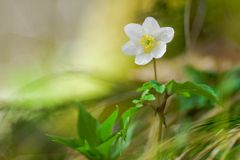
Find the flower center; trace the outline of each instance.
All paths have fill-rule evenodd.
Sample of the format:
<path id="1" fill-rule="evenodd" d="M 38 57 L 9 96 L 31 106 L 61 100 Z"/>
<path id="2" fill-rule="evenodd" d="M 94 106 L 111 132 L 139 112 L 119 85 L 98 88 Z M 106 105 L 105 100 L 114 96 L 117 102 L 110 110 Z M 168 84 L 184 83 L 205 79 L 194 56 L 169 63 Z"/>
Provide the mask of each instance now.
<path id="1" fill-rule="evenodd" d="M 156 45 L 156 41 L 155 38 L 149 35 L 143 35 L 141 39 L 140 38 L 140 43 L 142 46 L 145 54 L 146 53 L 150 53 L 155 46 Z"/>

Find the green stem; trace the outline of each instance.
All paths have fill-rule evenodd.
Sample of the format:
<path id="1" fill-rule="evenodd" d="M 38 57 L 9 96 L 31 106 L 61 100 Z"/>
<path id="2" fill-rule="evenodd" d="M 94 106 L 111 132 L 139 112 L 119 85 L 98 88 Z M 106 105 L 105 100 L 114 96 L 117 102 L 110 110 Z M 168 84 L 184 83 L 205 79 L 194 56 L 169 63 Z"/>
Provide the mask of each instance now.
<path id="1" fill-rule="evenodd" d="M 154 78 L 157 82 L 158 81 L 157 72 L 156 59 L 154 57 L 153 61 L 154 71 Z"/>
<path id="2" fill-rule="evenodd" d="M 156 60 L 154 57 L 153 61 L 154 71 L 154 78 L 157 82 L 158 80 L 157 73 L 157 69 Z M 159 94 L 156 93 L 155 95 L 157 99 L 157 106 L 158 104 L 157 108 L 160 107 L 161 103 L 160 102 L 160 98 Z"/>
<path id="3" fill-rule="evenodd" d="M 162 108 L 164 109 L 165 107 L 163 108 L 162 105 L 164 104 L 162 103 L 161 105 L 160 96 L 157 92 L 156 94 L 157 104 L 156 110 L 155 110 L 157 114 L 159 117 L 160 122 L 159 127 L 159 134 L 158 141 L 161 142 L 163 138 L 163 125 L 167 126 L 165 124 L 164 112 L 161 112 L 161 110 Z M 154 57 L 153 61 L 154 73 L 154 78 L 157 82 L 158 81 L 157 72 L 156 60 Z M 162 101 L 164 102 L 166 100 Z"/>

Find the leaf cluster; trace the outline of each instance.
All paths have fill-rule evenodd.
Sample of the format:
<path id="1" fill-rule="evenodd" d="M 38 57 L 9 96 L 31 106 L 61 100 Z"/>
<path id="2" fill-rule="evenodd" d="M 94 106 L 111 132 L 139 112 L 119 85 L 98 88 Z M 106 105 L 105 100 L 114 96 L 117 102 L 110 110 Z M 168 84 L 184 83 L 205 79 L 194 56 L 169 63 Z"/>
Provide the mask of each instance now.
<path id="1" fill-rule="evenodd" d="M 162 84 L 154 80 L 152 80 L 145 83 L 139 88 L 137 90 L 138 92 L 142 92 L 142 93 L 139 99 L 135 99 L 132 101 L 136 106 L 137 107 L 141 107 L 143 106 L 145 102 L 154 101 L 156 98 L 156 94 L 161 94 L 165 93 L 169 96 L 174 95 L 180 95 L 188 98 L 197 96 L 199 97 L 203 97 L 209 100 L 214 103 L 219 101 L 219 100 L 218 96 L 215 90 L 207 85 L 188 81 L 183 83 L 180 83 L 173 80 L 168 82 L 164 84 Z"/>
<path id="2" fill-rule="evenodd" d="M 142 92 L 142 93 L 139 99 L 135 99 L 132 101 L 135 105 L 136 107 L 140 107 L 144 106 L 144 104 L 145 102 L 154 101 L 156 98 L 154 94 L 152 93 L 155 92 L 161 94 L 165 91 L 165 85 L 163 84 L 158 83 L 156 80 L 151 80 L 145 83 L 140 87 L 137 90 L 137 92 Z"/>
<path id="3" fill-rule="evenodd" d="M 131 108 L 127 110 L 122 114 L 120 118 L 119 123 L 117 123 L 117 120 L 119 112 L 118 108 L 104 121 L 100 124 L 97 120 L 82 107 L 81 106 L 79 110 L 78 125 L 78 138 L 68 138 L 52 135 L 48 135 L 52 141 L 62 144 L 75 150 L 82 154 L 90 160 L 114 160 L 118 158 L 123 150 L 129 145 L 133 128 L 130 126 L 130 122 L 131 118 L 139 108 Z"/>

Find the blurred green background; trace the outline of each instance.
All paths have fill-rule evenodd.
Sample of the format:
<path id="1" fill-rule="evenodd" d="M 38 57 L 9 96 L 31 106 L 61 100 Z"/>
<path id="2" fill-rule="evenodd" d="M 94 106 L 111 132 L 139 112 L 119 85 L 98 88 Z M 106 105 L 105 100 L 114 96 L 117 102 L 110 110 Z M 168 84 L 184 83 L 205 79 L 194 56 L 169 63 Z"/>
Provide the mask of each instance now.
<path id="1" fill-rule="evenodd" d="M 178 158 L 184 153 L 185 159 L 192 159 L 199 156 L 199 159 L 223 159 L 236 160 L 240 159 L 240 138 L 239 134 L 240 114 L 240 20 L 240 0 L 234 0 L 112 0 L 0 0 L 0 133 L 0 160 L 80 160 L 85 159 L 81 155 L 63 146 L 53 143 L 46 137 L 47 133 L 65 136 L 76 136 L 77 107 L 79 103 L 84 104 L 88 110 L 101 121 L 118 105 L 122 111 L 132 106 L 131 100 L 139 95 L 134 91 L 143 82 L 153 79 L 152 63 L 146 66 L 135 66 L 134 58 L 124 55 L 121 50 L 121 46 L 127 41 L 127 37 L 123 31 L 123 27 L 129 23 L 142 23 L 146 16 L 152 16 L 157 19 L 161 26 L 172 26 L 175 30 L 175 38 L 168 46 L 168 50 L 163 59 L 158 60 L 158 75 L 161 82 L 173 79 L 178 81 L 189 80 L 208 84 L 217 90 L 222 102 L 222 106 L 216 106 L 203 98 L 193 97 L 189 98 L 173 97 L 169 106 L 168 120 L 169 128 L 161 153 L 169 156 L 165 160 Z M 148 128 L 154 115 L 149 110 L 141 112 L 136 118 L 138 125 L 137 131 L 128 150 L 124 152 L 120 159 L 153 159 L 148 156 L 159 156 L 143 147 L 148 140 Z M 229 138 L 221 140 L 224 136 Z M 191 154 L 187 153 L 191 150 Z"/>

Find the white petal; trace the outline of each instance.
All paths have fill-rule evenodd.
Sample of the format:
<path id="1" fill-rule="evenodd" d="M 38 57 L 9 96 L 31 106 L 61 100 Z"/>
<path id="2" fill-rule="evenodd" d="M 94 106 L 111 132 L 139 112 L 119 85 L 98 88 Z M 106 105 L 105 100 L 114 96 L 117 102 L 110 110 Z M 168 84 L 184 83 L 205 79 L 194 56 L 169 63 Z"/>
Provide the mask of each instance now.
<path id="1" fill-rule="evenodd" d="M 135 59 L 135 63 L 139 65 L 144 65 L 150 62 L 152 59 L 153 58 L 151 54 L 138 54 L 140 55 L 136 55 Z"/>
<path id="2" fill-rule="evenodd" d="M 161 42 L 160 43 L 160 44 L 155 47 L 151 53 L 151 55 L 155 58 L 161 58 L 164 54 L 166 51 L 167 45 L 165 43 Z"/>
<path id="3" fill-rule="evenodd" d="M 138 40 L 142 37 L 143 33 L 143 29 L 142 26 L 138 24 L 130 23 L 131 24 L 127 24 L 124 28 L 125 33 L 126 33 L 129 38 L 130 39 L 134 41 L 140 41 Z"/>
<path id="4" fill-rule="evenodd" d="M 172 42 L 172 40 L 174 36 L 174 29 L 171 27 L 164 27 L 160 28 L 160 29 L 156 37 L 158 41 L 161 41 L 165 43 L 169 43 L 171 40 Z"/>
<path id="5" fill-rule="evenodd" d="M 138 45 L 131 41 L 126 42 L 128 43 L 124 43 L 126 44 L 122 46 L 122 51 L 128 55 L 135 55 L 143 53 L 142 52 L 142 47 L 139 45 Z"/>
<path id="6" fill-rule="evenodd" d="M 143 28 L 145 33 L 148 34 L 152 35 L 153 33 L 160 29 L 160 27 L 157 21 L 152 17 L 148 17 L 144 20 L 143 24 Z"/>

